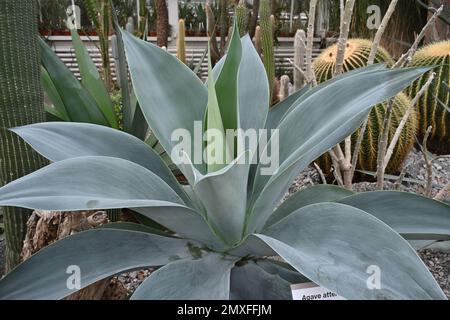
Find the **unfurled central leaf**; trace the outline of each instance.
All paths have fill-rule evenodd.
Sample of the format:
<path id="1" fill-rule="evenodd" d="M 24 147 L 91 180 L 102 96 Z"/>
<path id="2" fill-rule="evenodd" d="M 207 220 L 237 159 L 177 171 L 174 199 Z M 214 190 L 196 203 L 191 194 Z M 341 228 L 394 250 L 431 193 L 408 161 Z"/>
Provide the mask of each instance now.
<path id="1" fill-rule="evenodd" d="M 229 150 L 225 134 L 224 126 L 221 115 L 216 93 L 215 84 L 212 72 L 210 55 L 209 53 L 208 64 L 208 101 L 206 113 L 206 126 L 205 134 L 206 144 L 204 152 L 207 166 L 207 173 L 214 172 L 224 167 L 228 163 L 230 162 L 233 157 L 233 151 Z"/>

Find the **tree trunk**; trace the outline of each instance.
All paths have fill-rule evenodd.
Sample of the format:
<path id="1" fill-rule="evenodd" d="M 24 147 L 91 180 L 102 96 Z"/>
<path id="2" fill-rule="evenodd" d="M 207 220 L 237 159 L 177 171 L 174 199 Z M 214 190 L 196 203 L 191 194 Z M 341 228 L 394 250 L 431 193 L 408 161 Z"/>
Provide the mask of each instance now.
<path id="1" fill-rule="evenodd" d="M 23 141 L 6 129 L 33 123 L 46 121 L 43 106 L 43 95 L 40 79 L 40 53 L 38 43 L 38 31 L 37 27 L 38 9 L 37 1 L 21 0 L 1 0 L 0 5 L 0 97 L 0 184 L 5 184 L 34 171 L 46 164 L 45 160 L 35 152 Z M 4 207 L 4 214 L 6 249 L 6 271 L 10 270 L 20 263 L 20 255 L 26 228 L 26 221 L 31 211 L 25 209 L 12 207 Z"/>
<path id="2" fill-rule="evenodd" d="M 167 5 L 165 0 L 155 0 L 155 8 L 157 19 L 156 27 L 157 37 L 157 45 L 161 47 L 168 47 L 168 34 L 169 30 L 168 17 L 168 12 Z"/>
<path id="3" fill-rule="evenodd" d="M 41 211 L 35 210 L 30 217 L 27 223 L 27 231 L 22 252 L 23 261 L 41 249 L 61 239 L 74 233 L 94 228 L 99 226 L 108 222 L 108 218 L 106 212 L 102 211 L 61 212 L 59 211 Z M 65 298 L 67 300 L 98 300 L 103 298 L 106 290 L 110 281 L 110 277 L 94 283 L 87 287 L 80 290 Z"/>
<path id="4" fill-rule="evenodd" d="M 424 40 L 425 44 L 446 40 L 450 39 L 450 26 L 444 21 L 440 18 L 438 18 L 433 26 L 427 32 Z M 444 12 L 450 11 L 450 0 L 442 0 L 441 2 L 444 7 Z M 441 4 L 436 4 L 430 0 L 427 5 L 432 8 L 438 9 Z M 428 11 L 428 19 L 435 13 L 431 11 Z"/>
<path id="5" fill-rule="evenodd" d="M 329 0 L 319 0 L 318 5 L 315 21 L 315 35 L 321 38 L 325 38 L 326 36 L 327 31 L 329 30 L 330 10 L 329 4 Z"/>
<path id="6" fill-rule="evenodd" d="M 219 2 L 220 8 L 220 54 L 222 57 L 225 53 L 226 49 L 226 39 L 228 28 L 228 1 L 226 0 L 220 0 L 220 4 Z"/>
<path id="7" fill-rule="evenodd" d="M 257 24 L 259 11 L 260 1 L 261 0 L 253 0 L 253 7 L 251 17 L 249 23 L 249 28 L 248 26 L 250 38 L 252 39 L 254 38 Z"/>

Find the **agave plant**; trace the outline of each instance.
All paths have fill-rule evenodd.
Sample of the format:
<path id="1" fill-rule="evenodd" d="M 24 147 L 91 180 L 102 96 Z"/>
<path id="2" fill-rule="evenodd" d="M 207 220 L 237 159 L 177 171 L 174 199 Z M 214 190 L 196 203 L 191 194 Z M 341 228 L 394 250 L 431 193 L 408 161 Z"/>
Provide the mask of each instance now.
<path id="1" fill-rule="evenodd" d="M 382 65 L 375 65 L 349 72 L 312 89 L 296 92 L 269 111 L 269 87 L 264 68 L 248 35 L 241 38 L 235 27 L 227 55 L 209 73 L 207 84 L 202 83 L 190 69 L 166 51 L 122 32 L 133 85 L 140 105 L 150 127 L 169 154 L 176 146 L 170 135 L 179 128 L 194 133 L 196 121 L 206 120 L 205 127 L 224 131 L 228 129 L 276 129 L 279 140 L 279 168 L 271 175 L 262 175 L 263 164 L 238 161 L 252 150 L 232 150 L 232 160 L 219 166 L 186 161 L 180 164 L 180 169 L 188 179 L 189 185 L 181 186 L 157 154 L 144 142 L 124 132 L 93 124 L 60 122 L 35 124 L 11 129 L 53 163 L 0 189 L 0 205 L 52 210 L 76 210 L 118 208 L 130 208 L 143 218 L 143 224 L 118 222 L 72 235 L 45 248 L 24 262 L 0 281 L 0 299 L 60 299 L 99 280 L 124 271 L 150 266 L 158 268 L 133 292 L 132 299 L 291 299 L 290 284 L 312 281 L 350 299 L 446 299 L 444 294 L 407 240 L 442 240 L 450 237 L 450 209 L 446 204 L 416 195 L 399 192 L 377 192 L 358 194 L 333 186 L 317 186 L 300 191 L 278 206 L 294 177 L 313 160 L 354 132 L 370 112 L 372 106 L 396 95 L 428 68 L 387 69 Z M 381 271 L 381 288 L 372 290 L 367 287 L 367 267 L 377 265 Z M 79 266 L 80 287 L 67 286 L 69 266 Z M 264 148 L 275 143 L 273 134 Z M 280 256 L 284 262 L 272 260 L 271 256 Z"/>

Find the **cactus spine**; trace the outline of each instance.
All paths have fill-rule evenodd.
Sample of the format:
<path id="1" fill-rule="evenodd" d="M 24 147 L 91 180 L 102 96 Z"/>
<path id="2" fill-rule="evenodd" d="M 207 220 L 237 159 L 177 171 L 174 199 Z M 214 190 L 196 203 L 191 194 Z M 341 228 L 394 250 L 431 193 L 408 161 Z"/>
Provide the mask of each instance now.
<path id="1" fill-rule="evenodd" d="M 249 16 L 247 8 L 244 0 L 240 0 L 238 5 L 236 5 L 235 11 L 235 15 L 239 31 L 241 37 L 245 35 L 248 31 L 248 24 Z"/>
<path id="2" fill-rule="evenodd" d="M 260 7 L 260 16 L 261 38 L 262 47 L 263 55 L 263 61 L 266 71 L 269 83 L 269 102 L 272 102 L 273 93 L 274 89 L 275 75 L 275 64 L 273 40 L 274 31 L 273 30 L 273 20 L 271 19 L 270 0 L 262 0 Z"/>
<path id="3" fill-rule="evenodd" d="M 306 42 L 306 35 L 304 31 L 299 29 L 295 34 L 294 43 L 294 64 L 299 67 L 303 69 L 305 64 L 305 59 L 306 49 L 304 45 Z M 294 81 L 294 86 L 295 92 L 303 87 L 305 80 L 302 74 L 294 67 L 293 73 Z"/>
<path id="4" fill-rule="evenodd" d="M 375 105 L 370 114 L 360 153 L 359 152 L 357 168 L 370 171 L 376 171 L 377 165 L 376 161 L 377 157 L 378 141 L 379 136 L 382 126 L 387 103 Z M 413 146 L 414 142 L 417 125 L 417 115 L 413 112 L 403 130 L 393 155 L 385 171 L 392 174 L 399 169 Z M 366 65 L 371 47 L 371 41 L 362 39 L 350 39 L 347 43 L 344 64 L 344 71 L 349 71 Z M 314 62 L 313 67 L 319 82 L 323 82 L 332 78 L 335 67 L 335 62 L 337 49 L 337 45 L 333 45 L 322 52 L 322 53 Z M 396 96 L 394 100 L 391 122 L 391 126 L 389 129 L 389 139 L 391 139 L 404 113 L 410 102 L 409 97 L 402 93 Z M 388 52 L 380 47 L 375 58 L 375 63 L 384 62 L 392 66 L 393 61 Z M 323 155 L 318 161 L 320 166 L 324 171 L 328 172 L 331 166 L 331 162 L 328 155 Z M 354 146 L 358 132 L 352 136 Z"/>
<path id="5" fill-rule="evenodd" d="M 7 183 L 36 170 L 45 165 L 45 160 L 35 152 L 27 144 L 12 133 L 4 129 L 39 122 L 45 121 L 43 105 L 43 94 L 40 79 L 40 64 L 37 23 L 38 12 L 37 1 L 17 0 L 2 0 L 0 4 L 0 68 L 2 76 L 0 78 L 0 117 L 0 168 L 1 184 Z M 6 264 L 6 270 L 10 270 L 21 261 L 20 255 L 26 230 L 26 221 L 31 211 L 25 209 L 13 207 L 3 207 L 5 228 L 5 237 L 7 249 Z"/>
<path id="6" fill-rule="evenodd" d="M 180 18 L 178 28 L 179 26 L 177 41 L 177 56 L 179 60 L 186 64 L 186 56 L 185 37 L 185 22 L 182 18 L 181 20 Z"/>
<path id="7" fill-rule="evenodd" d="M 432 126 L 428 146 L 429 150 L 439 154 L 446 154 L 450 153 L 450 91 L 449 87 L 450 83 L 450 41 L 441 41 L 427 46 L 418 51 L 413 57 L 411 64 L 413 66 L 436 66 L 433 70 L 436 74 L 436 78 L 428 89 L 418 102 L 419 120 L 419 133 L 423 138 L 428 126 Z M 418 92 L 430 74 L 426 73 L 408 88 L 408 94 L 412 97 Z"/>

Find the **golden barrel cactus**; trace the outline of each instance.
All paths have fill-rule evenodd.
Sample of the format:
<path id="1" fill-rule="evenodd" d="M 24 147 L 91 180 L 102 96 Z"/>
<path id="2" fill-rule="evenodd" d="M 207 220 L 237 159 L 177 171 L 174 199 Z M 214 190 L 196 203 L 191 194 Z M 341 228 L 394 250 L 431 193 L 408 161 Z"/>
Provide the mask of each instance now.
<path id="1" fill-rule="evenodd" d="M 436 66 L 431 72 L 436 72 L 436 77 L 432 84 L 421 98 L 418 103 L 417 109 L 419 113 L 419 133 L 422 137 L 429 126 L 433 126 L 432 127 L 428 144 L 430 151 L 440 154 L 446 154 L 450 153 L 450 90 L 449 86 L 450 80 L 450 41 L 444 41 L 431 44 L 419 50 L 413 57 L 411 66 Z M 428 78 L 429 73 L 427 73 L 413 83 L 407 90 L 410 96 L 414 97 Z"/>
<path id="2" fill-rule="evenodd" d="M 384 115 L 386 111 L 387 102 L 377 105 L 372 109 L 358 158 L 357 168 L 370 171 L 376 171 L 377 164 L 376 164 L 379 135 L 383 124 Z M 392 157 L 386 169 L 386 172 L 393 173 L 398 171 L 414 144 L 417 127 L 417 115 L 413 112 L 403 130 Z M 364 39 L 348 39 L 344 62 L 344 70 L 345 72 L 365 66 L 371 49 L 372 42 Z M 314 62 L 313 66 L 317 79 L 319 83 L 323 82 L 332 78 L 336 63 L 337 43 L 324 50 L 321 54 Z M 389 139 L 391 139 L 404 113 L 410 102 L 409 97 L 402 93 L 395 97 L 393 107 L 391 122 L 391 127 L 389 130 Z M 394 61 L 387 51 L 380 47 L 375 57 L 375 63 L 379 63 L 383 62 L 392 65 Z M 316 161 L 325 172 L 329 172 L 331 167 L 331 160 L 326 153 Z M 357 131 L 352 137 L 354 147 L 358 133 Z"/>

